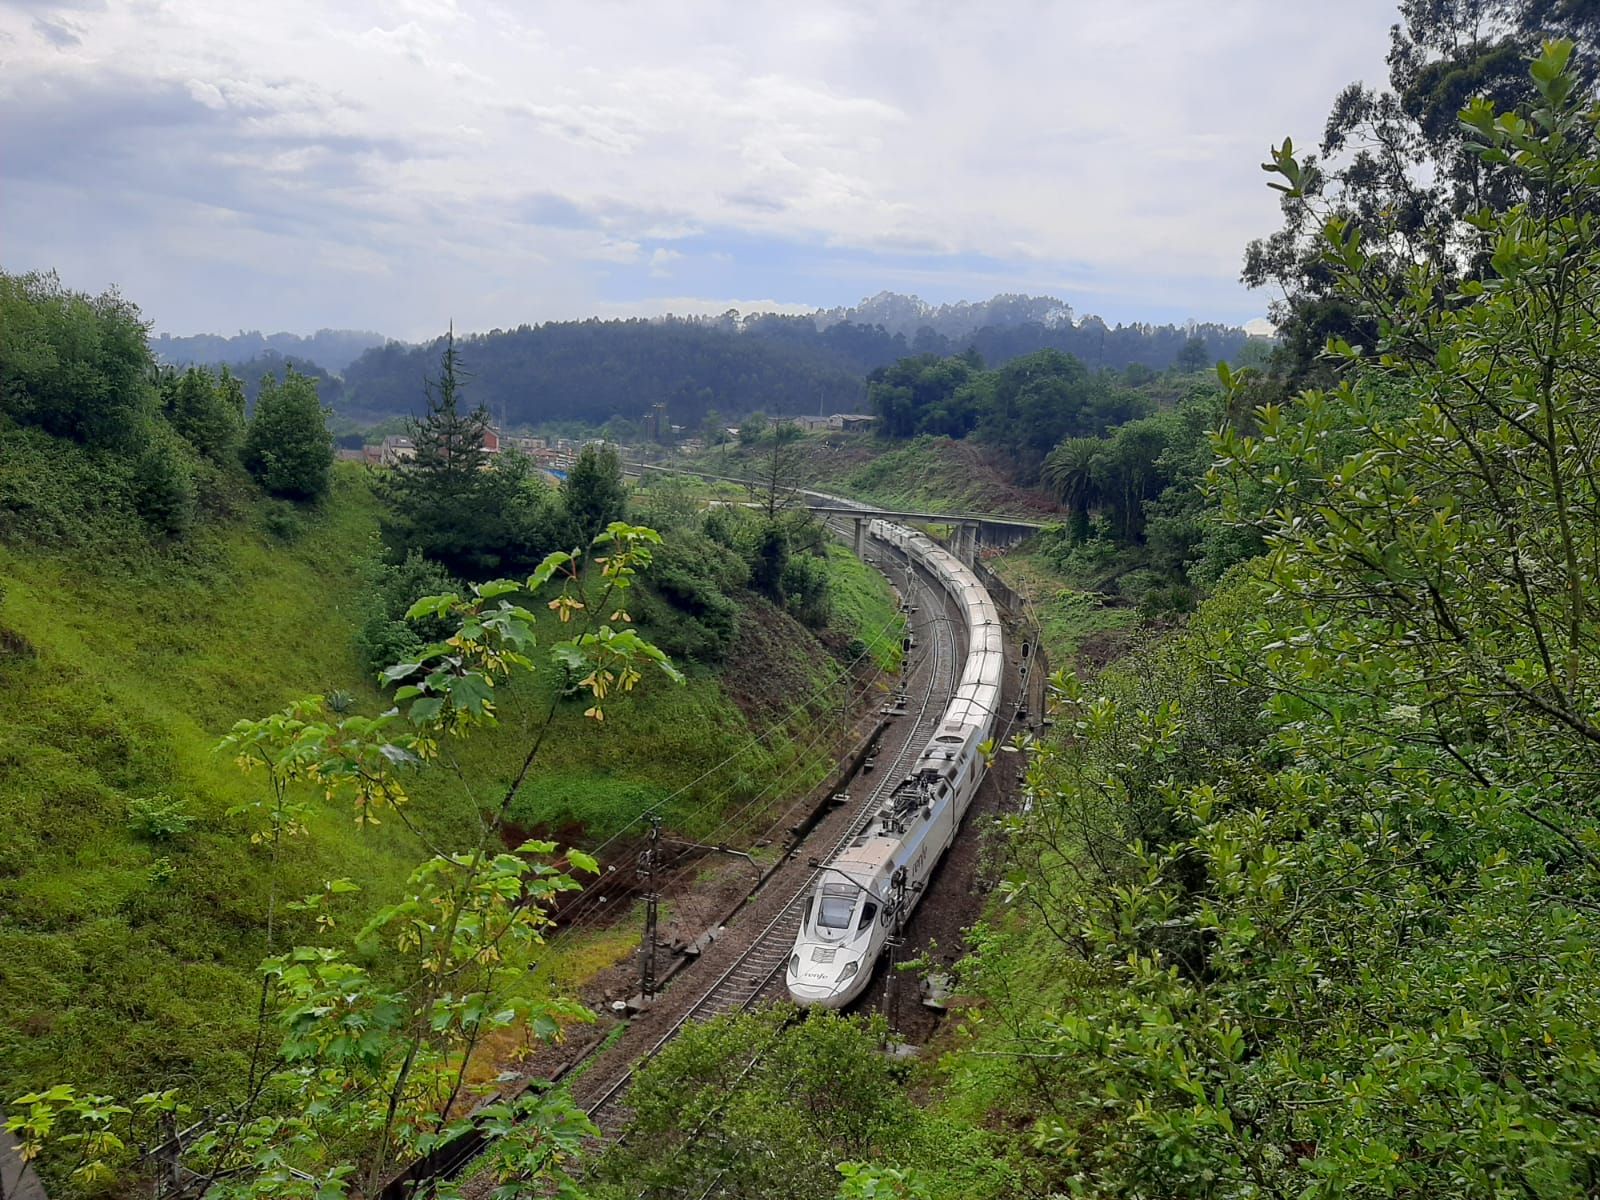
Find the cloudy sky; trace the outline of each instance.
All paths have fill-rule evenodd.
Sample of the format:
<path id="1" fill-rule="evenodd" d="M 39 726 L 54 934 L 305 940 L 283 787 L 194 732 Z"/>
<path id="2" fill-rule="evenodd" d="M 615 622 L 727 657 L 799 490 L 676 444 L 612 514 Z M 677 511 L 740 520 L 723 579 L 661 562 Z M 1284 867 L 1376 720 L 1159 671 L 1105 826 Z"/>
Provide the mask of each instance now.
<path id="1" fill-rule="evenodd" d="M 985 3 L 716 0 L 670 4 L 573 0 L 558 4 L 446 0 L 232 3 L 222 0 L 0 1 L 0 264 L 11 270 L 54 267 L 76 288 L 122 287 L 162 332 L 370 328 L 401 337 L 570 317 L 843 304 L 885 288 L 943 302 L 1014 290 L 1053 294 L 1114 320 L 1249 320 L 1267 305 L 1236 282 L 1243 243 L 1275 227 L 1275 206 L 1257 164 L 1285 132 L 1314 143 L 1335 92 L 1352 78 L 1381 79 L 1393 0 L 989 0 Z"/>

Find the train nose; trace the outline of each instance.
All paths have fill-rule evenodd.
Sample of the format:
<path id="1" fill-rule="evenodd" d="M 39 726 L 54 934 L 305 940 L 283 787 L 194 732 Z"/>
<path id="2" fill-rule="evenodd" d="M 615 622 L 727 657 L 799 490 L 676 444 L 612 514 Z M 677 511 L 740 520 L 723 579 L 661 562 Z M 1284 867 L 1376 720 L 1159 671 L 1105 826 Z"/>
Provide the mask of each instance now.
<path id="1" fill-rule="evenodd" d="M 791 997 L 800 1005 L 838 1008 L 849 1002 L 860 985 L 861 960 L 853 959 L 837 964 L 822 965 L 800 962 L 797 957 L 792 962 L 787 984 Z"/>

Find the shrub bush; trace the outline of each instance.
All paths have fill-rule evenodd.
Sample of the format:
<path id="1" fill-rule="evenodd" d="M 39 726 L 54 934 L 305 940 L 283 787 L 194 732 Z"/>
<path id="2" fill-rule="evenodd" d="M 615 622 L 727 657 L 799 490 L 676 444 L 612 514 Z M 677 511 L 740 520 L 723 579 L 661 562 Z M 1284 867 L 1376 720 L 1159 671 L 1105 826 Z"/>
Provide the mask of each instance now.
<path id="1" fill-rule="evenodd" d="M 149 443 L 133 462 L 132 473 L 133 500 L 139 515 L 153 532 L 166 537 L 178 537 L 188 531 L 194 521 L 196 505 L 196 486 L 191 468 L 174 439 L 162 431 L 153 431 Z"/>
<path id="2" fill-rule="evenodd" d="M 132 799 L 128 805 L 128 827 L 131 833 L 142 840 L 159 843 L 172 841 L 188 832 L 196 823 L 185 800 L 160 793 L 152 796 Z"/>

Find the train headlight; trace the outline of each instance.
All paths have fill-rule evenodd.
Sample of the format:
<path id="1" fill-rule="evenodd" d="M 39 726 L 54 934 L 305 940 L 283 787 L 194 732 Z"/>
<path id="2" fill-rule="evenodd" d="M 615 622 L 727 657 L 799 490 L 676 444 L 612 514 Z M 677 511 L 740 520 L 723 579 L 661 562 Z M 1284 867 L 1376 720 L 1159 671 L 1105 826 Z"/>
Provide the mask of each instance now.
<path id="1" fill-rule="evenodd" d="M 843 982 L 853 978 L 858 971 L 860 965 L 858 960 L 847 963 L 841 972 L 839 978 L 839 982 Z"/>
<path id="2" fill-rule="evenodd" d="M 792 954 L 789 963 L 789 974 L 797 976 L 800 960 L 798 952 Z"/>

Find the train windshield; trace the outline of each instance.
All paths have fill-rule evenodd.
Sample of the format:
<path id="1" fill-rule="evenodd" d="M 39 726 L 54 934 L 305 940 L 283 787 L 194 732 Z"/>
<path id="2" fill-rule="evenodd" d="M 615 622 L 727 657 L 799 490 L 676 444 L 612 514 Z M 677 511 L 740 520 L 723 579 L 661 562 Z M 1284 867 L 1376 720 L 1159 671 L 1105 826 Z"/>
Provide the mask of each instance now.
<path id="1" fill-rule="evenodd" d="M 820 929 L 842 934 L 849 930 L 860 890 L 852 884 L 839 882 L 828 882 L 823 884 L 817 914 L 817 924 Z"/>

